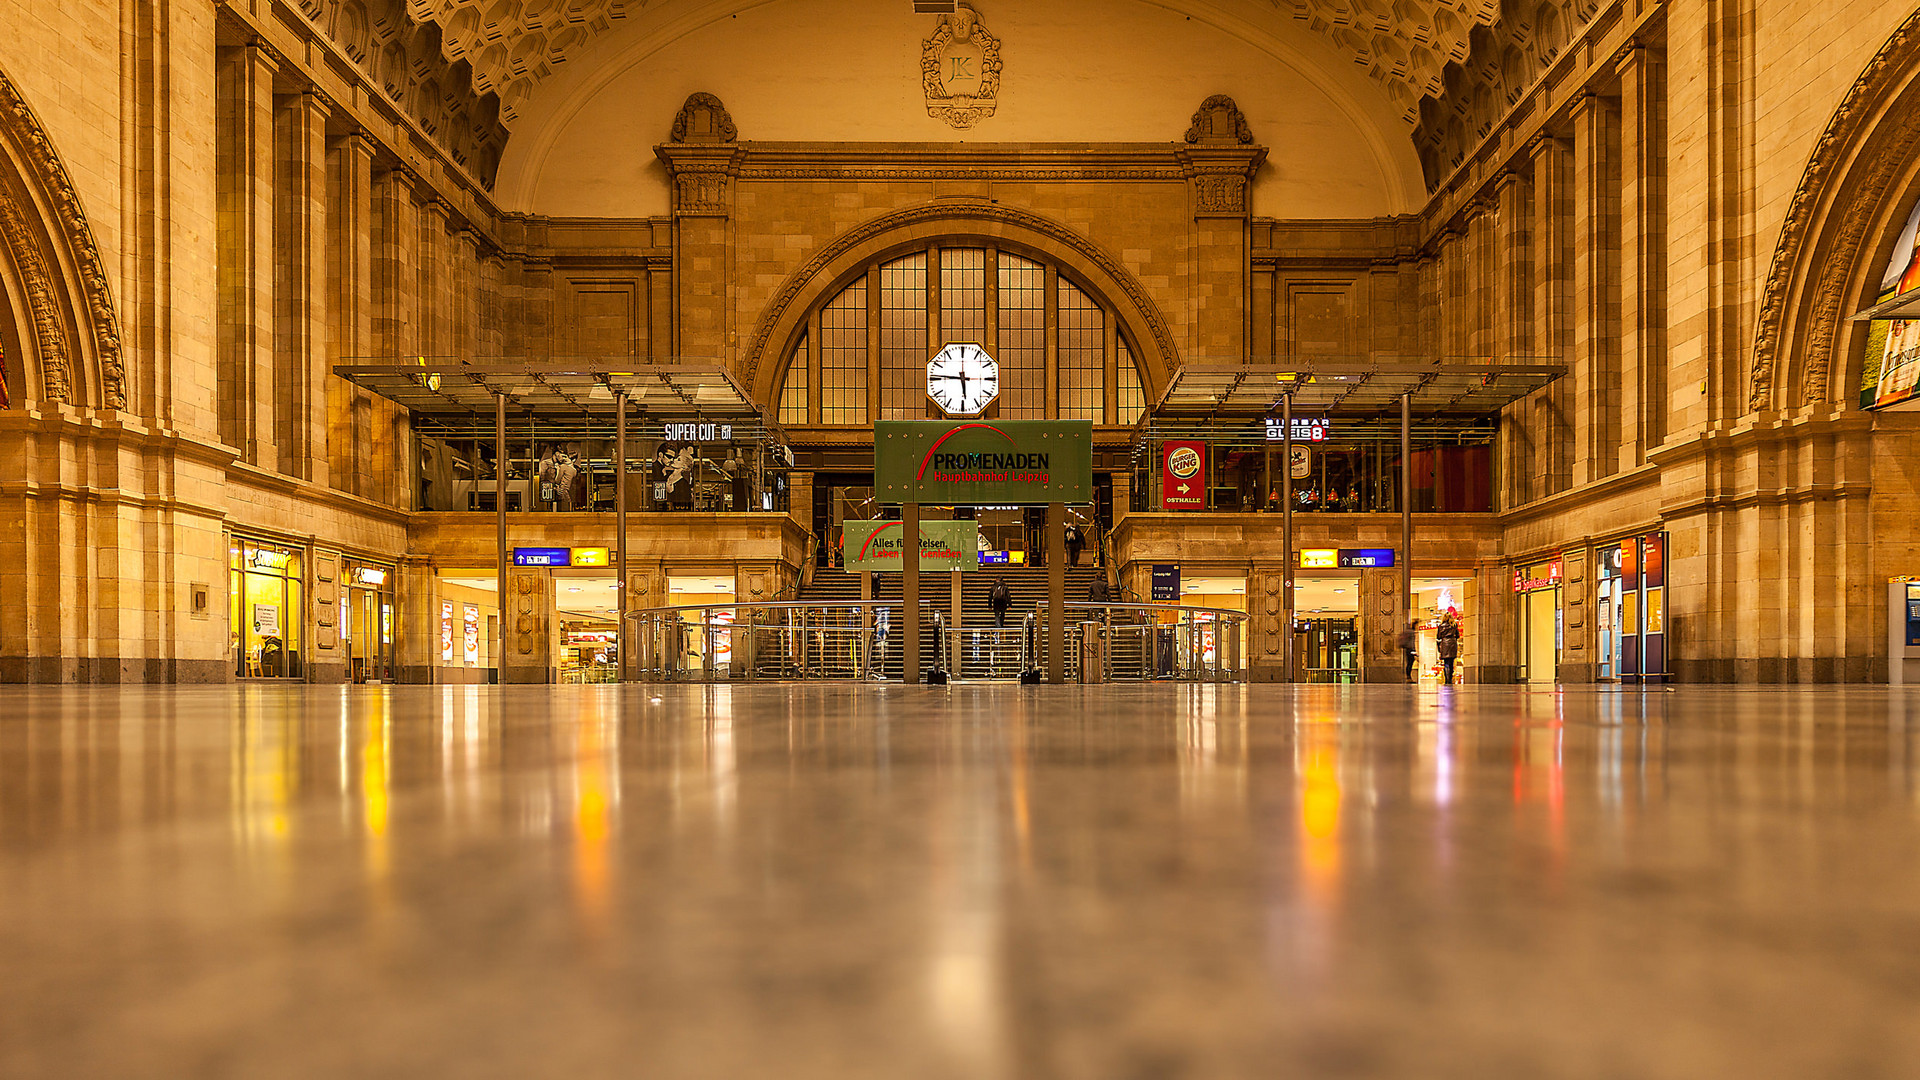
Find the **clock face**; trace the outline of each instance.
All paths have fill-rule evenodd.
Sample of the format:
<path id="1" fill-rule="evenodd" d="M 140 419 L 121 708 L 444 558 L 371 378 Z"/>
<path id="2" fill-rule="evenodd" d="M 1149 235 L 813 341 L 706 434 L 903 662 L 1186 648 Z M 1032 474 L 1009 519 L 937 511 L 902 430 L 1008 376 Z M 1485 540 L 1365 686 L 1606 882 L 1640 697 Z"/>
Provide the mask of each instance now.
<path id="1" fill-rule="evenodd" d="M 980 345 L 969 343 L 954 343 L 946 346 L 928 362 L 927 395 L 949 416 L 977 416 L 996 399 L 998 392 L 998 364 Z"/>

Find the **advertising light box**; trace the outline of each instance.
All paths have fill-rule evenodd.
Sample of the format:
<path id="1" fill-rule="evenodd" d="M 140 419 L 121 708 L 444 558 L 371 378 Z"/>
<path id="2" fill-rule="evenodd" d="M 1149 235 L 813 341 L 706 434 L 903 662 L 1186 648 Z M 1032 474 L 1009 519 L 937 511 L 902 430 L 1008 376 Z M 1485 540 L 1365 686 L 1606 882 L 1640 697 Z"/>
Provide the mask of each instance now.
<path id="1" fill-rule="evenodd" d="M 852 571 L 902 572 L 904 563 L 903 523 L 899 521 L 849 521 L 842 522 L 842 542 L 846 569 Z M 926 572 L 971 571 L 979 566 L 977 521 L 934 520 L 919 522 L 920 570 Z"/>
<path id="2" fill-rule="evenodd" d="M 1092 425 L 1090 421 L 881 421 L 875 423 L 876 499 L 887 504 L 974 506 L 995 504 L 1032 505 L 1086 503 L 1092 500 Z"/>

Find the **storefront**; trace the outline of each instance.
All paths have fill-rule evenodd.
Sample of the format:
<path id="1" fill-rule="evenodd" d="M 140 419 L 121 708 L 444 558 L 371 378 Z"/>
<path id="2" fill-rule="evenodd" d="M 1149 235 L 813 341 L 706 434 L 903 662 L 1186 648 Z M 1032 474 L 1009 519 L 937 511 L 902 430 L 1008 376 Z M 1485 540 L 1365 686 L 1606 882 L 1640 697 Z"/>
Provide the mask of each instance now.
<path id="1" fill-rule="evenodd" d="M 341 635 L 348 658 L 348 680 L 354 684 L 394 682 L 395 640 L 394 566 L 365 562 L 349 558 L 345 562 L 346 604 L 341 619 Z"/>
<path id="2" fill-rule="evenodd" d="M 1461 628 L 1462 653 L 1456 657 L 1463 661 L 1469 614 L 1465 600 L 1466 578 L 1431 578 L 1417 578 L 1412 581 L 1413 610 L 1411 617 L 1416 625 L 1416 648 L 1415 681 L 1422 685 L 1440 685 L 1444 676 L 1444 666 L 1439 655 L 1439 629 L 1450 613 Z M 1454 682 L 1462 682 L 1465 676 L 1465 662 L 1456 662 Z"/>
<path id="3" fill-rule="evenodd" d="M 498 636 L 498 585 L 492 567 L 468 569 L 441 569 L 436 580 L 436 598 L 434 614 L 437 623 L 434 656 L 439 670 L 435 682 L 456 684 L 489 682 L 497 677 L 494 670 Z"/>
<path id="4" fill-rule="evenodd" d="M 732 633 L 723 627 L 731 624 L 734 614 L 731 606 L 736 599 L 734 578 L 728 574 L 669 575 L 667 583 L 668 604 L 675 607 L 704 606 L 682 612 L 682 641 L 678 646 L 685 651 L 689 671 L 726 671 L 734 661 Z M 703 632 L 703 622 L 707 618 L 715 628 L 709 633 Z"/>
<path id="5" fill-rule="evenodd" d="M 302 626 L 304 618 L 304 549 L 235 534 L 229 536 L 229 631 L 237 678 L 304 679 Z"/>
<path id="6" fill-rule="evenodd" d="M 1297 554 L 1300 565 L 1295 577 L 1294 679 L 1301 682 L 1350 684 L 1361 681 L 1359 628 L 1359 576 L 1338 573 L 1337 553 L 1332 549 L 1308 549 Z"/>
<path id="7" fill-rule="evenodd" d="M 1290 468 L 1295 513 L 1396 513 L 1400 511 L 1401 462 L 1399 421 L 1386 419 L 1295 415 L 1291 450 L 1284 446 L 1284 427 L 1277 421 L 1188 420 L 1174 417 L 1156 418 L 1141 428 L 1134 447 L 1134 510 L 1210 510 L 1218 512 L 1281 512 L 1282 482 Z M 1487 512 L 1491 510 L 1492 448 L 1498 421 L 1482 418 L 1423 419 L 1410 428 L 1412 508 L 1415 512 Z"/>
<path id="8" fill-rule="evenodd" d="M 1513 584 L 1519 613 L 1520 681 L 1532 684 L 1552 684 L 1557 682 L 1563 638 L 1561 603 L 1562 562 L 1558 556 L 1516 569 Z"/>
<path id="9" fill-rule="evenodd" d="M 1180 603 L 1185 606 L 1244 613 L 1246 609 L 1246 579 L 1242 577 L 1196 577 L 1184 579 L 1181 586 Z M 1240 627 L 1224 632 L 1217 627 L 1216 618 L 1210 613 L 1197 613 L 1195 619 L 1202 627 L 1196 639 L 1200 651 L 1199 662 L 1208 665 L 1221 661 L 1225 656 L 1245 656 L 1245 641 L 1228 642 L 1222 633 L 1240 634 Z"/>
<path id="10" fill-rule="evenodd" d="M 1602 680 L 1635 681 L 1664 681 L 1669 673 L 1665 626 L 1666 595 L 1665 574 L 1667 533 L 1658 532 L 1625 539 L 1599 549 L 1600 575 L 1596 611 L 1599 641 L 1599 676 Z"/>
<path id="11" fill-rule="evenodd" d="M 570 557 L 573 568 L 553 570 L 557 633 L 554 638 L 558 652 L 554 662 L 558 681 L 564 684 L 592 684 L 618 681 L 617 579 L 605 572 L 605 548 L 573 548 Z"/>

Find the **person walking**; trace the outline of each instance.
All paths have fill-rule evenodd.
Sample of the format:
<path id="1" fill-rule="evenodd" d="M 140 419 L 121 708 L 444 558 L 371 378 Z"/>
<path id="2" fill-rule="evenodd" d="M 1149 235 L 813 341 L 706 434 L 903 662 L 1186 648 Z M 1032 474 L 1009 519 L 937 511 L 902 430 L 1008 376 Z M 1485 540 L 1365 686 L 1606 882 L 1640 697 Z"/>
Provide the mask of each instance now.
<path id="1" fill-rule="evenodd" d="M 1084 537 L 1077 524 L 1070 523 L 1066 526 L 1064 538 L 1067 554 L 1067 567 L 1074 567 L 1078 565 L 1080 554 L 1085 545 Z"/>
<path id="2" fill-rule="evenodd" d="M 1088 602 L 1095 604 L 1106 604 L 1111 603 L 1111 588 L 1103 573 L 1089 585 Z"/>
<path id="3" fill-rule="evenodd" d="M 1437 641 L 1437 651 L 1442 663 L 1443 671 L 1443 685 L 1452 686 L 1454 679 L 1455 664 L 1458 654 L 1461 629 L 1456 609 L 1449 607 L 1444 614 L 1436 633 Z"/>
<path id="4" fill-rule="evenodd" d="M 993 612 L 996 628 L 1005 627 L 1005 616 L 1012 603 L 1011 592 L 1003 578 L 996 578 L 989 592 L 989 605 Z"/>
<path id="5" fill-rule="evenodd" d="M 1418 620 L 1410 620 L 1402 630 L 1399 636 L 1399 646 L 1403 652 L 1405 663 L 1405 677 L 1407 682 L 1412 683 L 1416 681 L 1416 669 L 1418 657 Z"/>

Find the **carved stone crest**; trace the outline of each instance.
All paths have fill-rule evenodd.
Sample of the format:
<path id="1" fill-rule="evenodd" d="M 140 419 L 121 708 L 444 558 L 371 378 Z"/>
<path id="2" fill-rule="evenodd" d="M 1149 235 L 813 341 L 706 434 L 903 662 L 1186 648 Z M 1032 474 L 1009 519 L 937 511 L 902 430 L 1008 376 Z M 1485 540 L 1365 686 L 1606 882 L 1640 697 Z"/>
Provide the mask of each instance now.
<path id="1" fill-rule="evenodd" d="M 922 66 L 923 86 L 929 115 L 963 131 L 994 115 L 1001 74 L 1000 41 L 985 29 L 972 7 L 961 2 L 953 13 L 940 15 L 934 33 L 923 42 Z"/>

